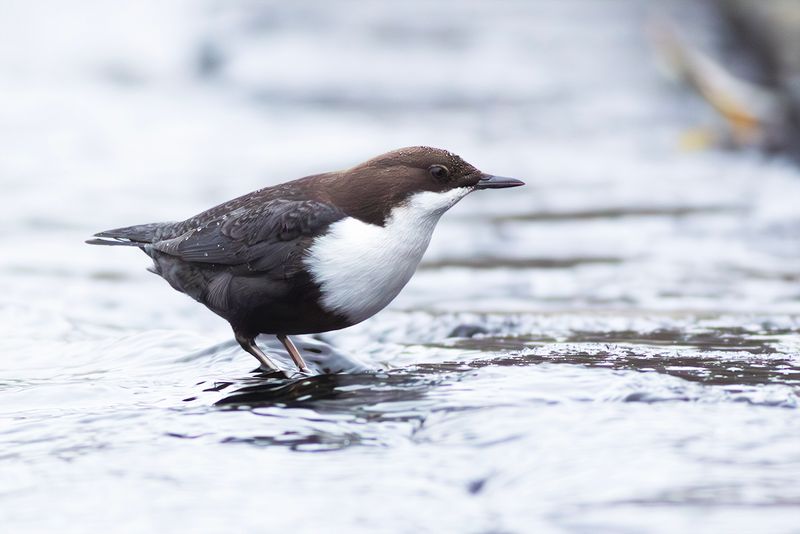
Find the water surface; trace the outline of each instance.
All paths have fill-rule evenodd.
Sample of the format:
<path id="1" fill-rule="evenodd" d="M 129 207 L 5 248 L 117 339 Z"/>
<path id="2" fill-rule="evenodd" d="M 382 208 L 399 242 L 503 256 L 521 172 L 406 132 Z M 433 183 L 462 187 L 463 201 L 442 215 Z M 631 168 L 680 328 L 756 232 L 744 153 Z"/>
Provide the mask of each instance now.
<path id="1" fill-rule="evenodd" d="M 780 158 L 714 148 L 687 153 L 679 141 L 689 129 L 720 126 L 700 101 L 661 77 L 642 29 L 653 3 L 643 1 L 541 0 L 529 2 L 362 3 L 136 2 L 119 9 L 98 1 L 54 19 L 29 3 L 13 3 L 15 17 L 0 18 L 3 38 L 28 56 L 0 52 L 1 140 L 0 278 L 0 520 L 12 531 L 174 531 L 553 532 L 796 531 L 800 504 L 800 215 L 800 171 Z M 81 241 L 95 231 L 127 224 L 183 218 L 237 194 L 305 174 L 347 166 L 387 150 L 418 143 L 446 147 L 486 171 L 523 178 L 529 187 L 472 195 L 444 217 L 418 274 L 390 308 L 358 327 L 297 341 L 319 374 L 285 381 L 256 371 L 254 360 L 237 347 L 224 323 L 144 270 L 148 259 L 137 251 L 84 246 Z M 663 2 L 699 46 L 721 51 L 719 26 L 705 3 Z M 278 351 L 274 340 L 260 339 L 262 346 Z"/>

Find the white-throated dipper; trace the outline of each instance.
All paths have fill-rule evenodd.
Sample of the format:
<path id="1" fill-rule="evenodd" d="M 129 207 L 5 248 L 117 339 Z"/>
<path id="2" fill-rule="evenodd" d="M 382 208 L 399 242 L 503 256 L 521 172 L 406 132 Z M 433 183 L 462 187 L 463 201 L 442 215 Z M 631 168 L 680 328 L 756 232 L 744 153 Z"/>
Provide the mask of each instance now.
<path id="1" fill-rule="evenodd" d="M 260 333 L 277 335 L 301 372 L 308 372 L 302 357 L 288 335 L 324 332 L 348 327 L 367 319 L 389 304 L 411 278 L 429 243 L 433 231 L 441 215 L 473 190 L 524 186 L 521 180 L 485 174 L 448 151 L 427 147 L 410 147 L 389 152 L 346 170 L 309 176 L 249 193 L 212 208 L 182 222 L 144 224 L 100 232 L 89 244 L 137 246 L 155 261 L 151 270 L 162 277 L 175 289 L 197 300 L 230 323 L 239 344 L 265 367 L 275 372 L 281 371 L 254 341 Z"/>

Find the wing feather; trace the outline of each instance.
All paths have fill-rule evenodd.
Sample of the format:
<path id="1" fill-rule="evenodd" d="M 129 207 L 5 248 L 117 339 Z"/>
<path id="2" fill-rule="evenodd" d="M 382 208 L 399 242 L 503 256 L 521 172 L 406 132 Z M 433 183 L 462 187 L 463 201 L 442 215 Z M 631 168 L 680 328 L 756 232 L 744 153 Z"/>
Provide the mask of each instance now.
<path id="1" fill-rule="evenodd" d="M 259 270 L 268 266 L 274 267 L 286 255 L 296 250 L 303 239 L 317 235 L 334 222 L 343 218 L 345 214 L 331 205 L 317 201 L 276 199 L 253 207 L 240 207 L 229 213 L 221 215 L 174 238 L 157 242 L 151 245 L 153 249 L 188 262 L 230 265 L 241 265 L 246 264 Z"/>

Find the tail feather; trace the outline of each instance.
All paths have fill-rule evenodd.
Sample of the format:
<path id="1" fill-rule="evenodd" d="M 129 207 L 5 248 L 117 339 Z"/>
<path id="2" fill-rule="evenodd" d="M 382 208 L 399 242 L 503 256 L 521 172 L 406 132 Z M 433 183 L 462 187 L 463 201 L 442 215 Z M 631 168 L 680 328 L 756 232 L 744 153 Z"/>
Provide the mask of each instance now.
<path id="1" fill-rule="evenodd" d="M 151 223 L 149 224 L 137 225 L 109 230 L 97 233 L 93 237 L 98 239 L 89 239 L 85 243 L 97 245 L 126 246 L 142 246 L 160 240 L 164 231 L 172 225 L 172 223 Z"/>
<path id="2" fill-rule="evenodd" d="M 115 239 L 90 239 L 85 241 L 85 243 L 95 245 L 118 246 L 144 246 L 146 243 L 132 241 L 128 241 Z"/>

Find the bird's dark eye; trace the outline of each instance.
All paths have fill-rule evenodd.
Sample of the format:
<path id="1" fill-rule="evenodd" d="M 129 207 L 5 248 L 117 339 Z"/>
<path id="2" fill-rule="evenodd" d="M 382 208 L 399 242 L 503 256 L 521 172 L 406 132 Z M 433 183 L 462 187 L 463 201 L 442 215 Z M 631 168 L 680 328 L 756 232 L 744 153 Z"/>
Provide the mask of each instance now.
<path id="1" fill-rule="evenodd" d="M 441 180 L 445 179 L 449 176 L 450 172 L 445 166 L 439 165 L 432 165 L 429 169 L 430 174 L 435 178 Z"/>

